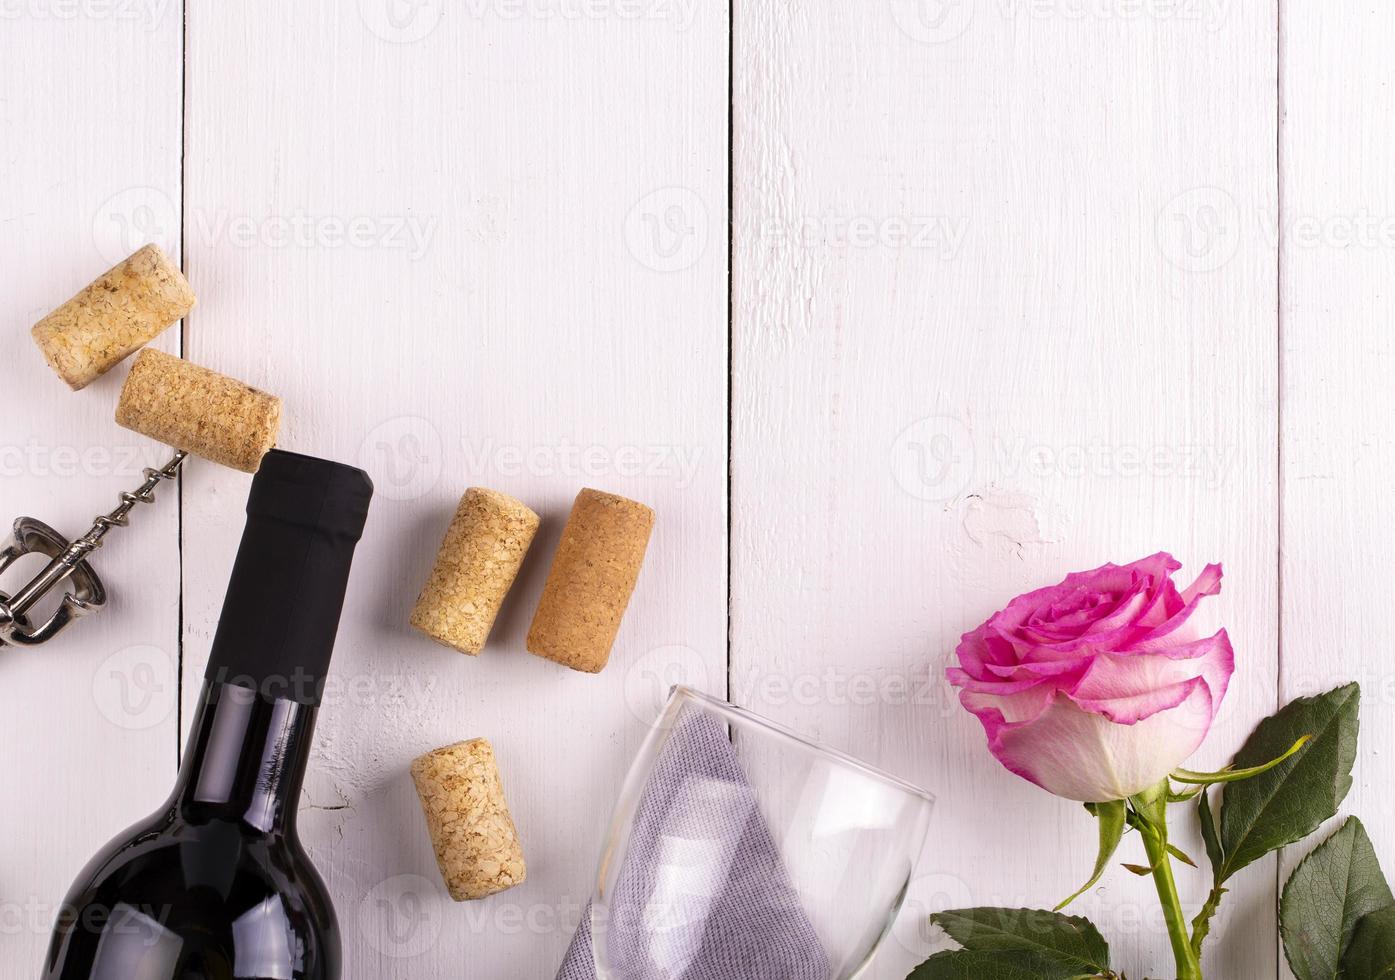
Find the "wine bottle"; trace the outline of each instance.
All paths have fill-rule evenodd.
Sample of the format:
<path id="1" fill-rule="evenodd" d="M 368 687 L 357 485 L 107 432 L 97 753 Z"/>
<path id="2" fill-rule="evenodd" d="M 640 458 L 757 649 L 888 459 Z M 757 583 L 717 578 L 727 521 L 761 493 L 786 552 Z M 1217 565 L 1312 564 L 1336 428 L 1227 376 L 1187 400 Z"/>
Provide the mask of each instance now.
<path id="1" fill-rule="evenodd" d="M 365 472 L 330 461 L 274 450 L 267 454 L 251 484 L 247 518 L 174 792 L 160 810 L 107 845 L 82 871 L 60 910 L 43 970 L 46 980 L 337 980 L 341 958 L 336 920 L 327 890 L 298 838 L 295 816 L 355 546 L 364 526 L 373 487 Z"/>

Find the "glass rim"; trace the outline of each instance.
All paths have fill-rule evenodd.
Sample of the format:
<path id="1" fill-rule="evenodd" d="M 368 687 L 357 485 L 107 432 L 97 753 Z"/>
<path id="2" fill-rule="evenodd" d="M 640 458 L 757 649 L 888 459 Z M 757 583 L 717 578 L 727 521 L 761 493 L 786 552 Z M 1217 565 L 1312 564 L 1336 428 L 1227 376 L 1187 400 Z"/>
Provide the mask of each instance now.
<path id="1" fill-rule="evenodd" d="M 878 781 L 889 785 L 932 806 L 937 802 L 934 794 L 903 778 L 798 732 L 787 726 L 723 699 L 683 684 L 675 684 L 670 689 L 668 700 L 660 720 L 667 716 L 672 706 L 685 699 L 699 702 L 708 709 L 742 723 L 766 730 L 773 734 L 796 743 L 820 755 L 828 757 L 847 767 L 860 772 Z"/>

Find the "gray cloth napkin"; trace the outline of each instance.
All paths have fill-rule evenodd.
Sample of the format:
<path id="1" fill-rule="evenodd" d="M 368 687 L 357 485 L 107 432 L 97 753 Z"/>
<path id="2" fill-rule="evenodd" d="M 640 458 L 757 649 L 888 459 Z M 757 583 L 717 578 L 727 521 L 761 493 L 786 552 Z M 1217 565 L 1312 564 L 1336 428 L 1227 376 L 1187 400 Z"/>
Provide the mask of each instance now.
<path id="1" fill-rule="evenodd" d="M 795 892 L 721 721 L 708 713 L 688 709 L 677 720 L 643 791 L 614 891 L 607 940 L 615 980 L 828 980 L 831 971 L 827 956 Z M 597 980 L 591 907 L 587 909 L 556 980 Z"/>

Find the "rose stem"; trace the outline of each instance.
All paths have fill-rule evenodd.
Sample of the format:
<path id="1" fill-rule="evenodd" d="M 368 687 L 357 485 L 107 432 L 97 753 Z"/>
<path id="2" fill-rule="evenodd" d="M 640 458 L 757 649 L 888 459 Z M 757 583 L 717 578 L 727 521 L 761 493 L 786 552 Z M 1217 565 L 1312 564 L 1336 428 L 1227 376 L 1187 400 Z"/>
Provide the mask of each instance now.
<path id="1" fill-rule="evenodd" d="M 1178 980 L 1203 980 L 1198 955 L 1192 946 L 1172 869 L 1171 858 L 1167 848 L 1166 812 L 1168 784 L 1165 779 L 1161 785 L 1134 798 L 1134 803 L 1144 820 L 1139 829 L 1150 865 L 1170 938 L 1178 973 Z"/>

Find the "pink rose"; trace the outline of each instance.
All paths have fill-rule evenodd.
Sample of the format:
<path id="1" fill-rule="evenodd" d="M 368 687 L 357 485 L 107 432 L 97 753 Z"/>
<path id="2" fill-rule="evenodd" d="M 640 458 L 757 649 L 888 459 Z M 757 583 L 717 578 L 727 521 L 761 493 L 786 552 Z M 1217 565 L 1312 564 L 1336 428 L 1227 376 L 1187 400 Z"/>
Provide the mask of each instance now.
<path id="1" fill-rule="evenodd" d="M 1234 668 L 1233 651 L 1225 630 L 1198 640 L 1187 623 L 1202 599 L 1220 592 L 1221 565 L 1208 565 L 1191 587 L 1179 593 L 1170 576 L 1182 566 L 1169 554 L 1161 553 L 1126 566 L 1111 565 L 1069 575 L 1061 584 L 1022 595 L 962 639 L 956 651 L 959 666 L 947 669 L 948 680 L 960 690 L 960 701 L 983 724 L 992 753 L 1006 768 L 1061 797 L 1086 802 L 1119 801 L 1156 785 L 1196 750 L 1208 732 L 1223 699 Z"/>

